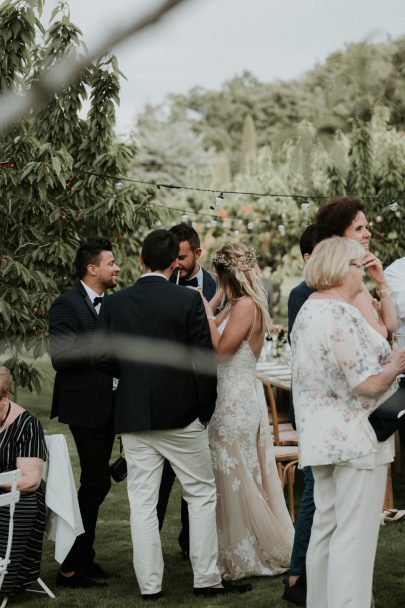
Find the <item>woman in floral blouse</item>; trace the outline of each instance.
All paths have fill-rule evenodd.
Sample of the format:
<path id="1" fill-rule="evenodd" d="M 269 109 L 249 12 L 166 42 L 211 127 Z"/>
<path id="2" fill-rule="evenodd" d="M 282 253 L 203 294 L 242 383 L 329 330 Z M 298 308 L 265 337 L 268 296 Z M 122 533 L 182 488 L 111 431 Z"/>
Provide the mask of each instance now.
<path id="1" fill-rule="evenodd" d="M 394 392 L 396 376 L 405 369 L 405 350 L 391 353 L 389 344 L 379 332 L 368 324 L 352 303 L 363 290 L 363 267 L 364 249 L 358 242 L 342 237 L 327 238 L 317 245 L 304 271 L 305 282 L 315 291 L 302 307 L 296 319 L 291 336 L 293 359 L 293 393 L 300 452 L 300 467 L 311 466 L 315 480 L 315 502 L 316 508 L 307 557 L 307 608 L 371 607 L 372 575 L 386 481 L 387 463 L 393 460 L 392 438 L 380 444 L 368 420 L 370 413 Z"/>

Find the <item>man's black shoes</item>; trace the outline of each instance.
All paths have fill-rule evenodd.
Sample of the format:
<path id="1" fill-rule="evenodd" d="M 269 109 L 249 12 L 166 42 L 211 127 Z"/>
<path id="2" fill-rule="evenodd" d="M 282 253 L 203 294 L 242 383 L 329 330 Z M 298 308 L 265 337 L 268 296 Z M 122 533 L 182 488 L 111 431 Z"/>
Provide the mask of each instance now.
<path id="1" fill-rule="evenodd" d="M 228 582 L 229 581 L 222 580 L 223 587 L 212 587 L 194 588 L 193 592 L 196 597 L 211 597 L 221 596 L 233 593 L 244 593 L 248 592 L 252 590 L 252 586 L 248 583 L 240 584 L 236 584 Z"/>
<path id="2" fill-rule="evenodd" d="M 286 601 L 294 604 L 300 606 L 306 606 L 306 597 L 307 593 L 306 576 L 301 576 L 296 580 L 295 585 L 289 586 L 289 581 L 288 576 L 284 581 L 284 592 L 282 598 Z"/>
<path id="3" fill-rule="evenodd" d="M 106 587 L 105 583 L 98 582 L 90 578 L 83 572 L 78 572 L 69 577 L 65 576 L 59 571 L 56 578 L 56 585 L 59 586 L 69 588 L 79 588 L 102 587 Z"/>
<path id="4" fill-rule="evenodd" d="M 158 593 L 148 594 L 142 594 L 142 599 L 146 601 L 155 601 L 159 600 L 162 596 L 162 592 L 156 592 Z"/>
<path id="5" fill-rule="evenodd" d="M 109 574 L 98 564 L 95 562 L 91 562 L 90 564 L 81 570 L 86 576 L 92 579 L 99 579 L 104 580 L 108 578 L 109 578 Z"/>

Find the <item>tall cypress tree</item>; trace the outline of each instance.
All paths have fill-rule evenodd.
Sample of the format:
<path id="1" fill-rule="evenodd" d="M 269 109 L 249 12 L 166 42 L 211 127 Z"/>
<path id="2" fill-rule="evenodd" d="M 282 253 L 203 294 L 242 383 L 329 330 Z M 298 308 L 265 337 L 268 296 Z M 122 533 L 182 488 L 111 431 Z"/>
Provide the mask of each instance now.
<path id="1" fill-rule="evenodd" d="M 350 167 L 347 179 L 347 190 L 348 194 L 354 194 L 365 198 L 374 196 L 375 192 L 372 161 L 372 143 L 369 125 L 359 121 L 352 134 L 351 140 L 350 161 Z"/>

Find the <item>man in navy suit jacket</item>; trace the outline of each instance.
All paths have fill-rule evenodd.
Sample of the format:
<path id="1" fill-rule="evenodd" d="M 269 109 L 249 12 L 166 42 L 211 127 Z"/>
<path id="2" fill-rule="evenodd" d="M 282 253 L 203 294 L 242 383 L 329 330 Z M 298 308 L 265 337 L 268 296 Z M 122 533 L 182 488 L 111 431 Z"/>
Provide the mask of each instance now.
<path id="1" fill-rule="evenodd" d="M 313 497 L 314 487 L 314 479 L 311 467 L 304 467 L 304 484 L 299 514 L 295 523 L 295 532 L 289 572 L 289 576 L 285 579 L 283 597 L 287 601 L 302 606 L 306 606 L 306 555 L 309 542 L 315 506 Z M 288 299 L 288 340 L 289 338 L 297 315 L 302 306 L 314 290 L 303 281 L 292 290 Z M 314 223 L 306 227 L 300 238 L 300 248 L 302 256 L 305 262 L 309 259 L 314 247 Z M 295 418 L 292 397 L 290 392 L 290 418 L 295 428 Z"/>
<path id="2" fill-rule="evenodd" d="M 179 284 L 188 287 L 198 288 L 202 290 L 203 294 L 208 301 L 212 299 L 216 292 L 217 287 L 214 278 L 198 263 L 202 252 L 199 235 L 191 225 L 185 223 L 181 223 L 170 228 L 170 232 L 174 234 L 179 242 L 179 254 L 175 271 L 170 278 L 170 282 Z M 164 465 L 157 509 L 160 530 L 162 528 L 169 498 L 174 481 L 175 475 L 170 463 L 166 460 Z M 188 506 L 186 501 L 182 498 L 181 505 L 181 517 L 182 527 L 178 539 L 180 547 L 184 554 L 189 555 L 189 529 Z"/>
<path id="3" fill-rule="evenodd" d="M 109 297 L 103 305 L 99 321 L 100 333 L 100 345 L 106 347 L 106 354 L 97 349 L 95 357 L 97 368 L 119 378 L 116 402 L 116 431 L 121 434 L 128 466 L 128 494 L 131 507 L 131 526 L 134 568 L 143 599 L 156 599 L 160 596 L 163 573 L 163 563 L 156 507 L 162 471 L 165 457 L 170 461 L 182 485 L 190 508 L 192 529 L 190 554 L 194 575 L 195 595 L 225 593 L 229 589 L 217 588 L 221 581 L 217 565 L 217 543 L 215 514 L 216 492 L 208 443 L 206 425 L 214 410 L 216 397 L 216 377 L 201 369 L 200 360 L 195 357 L 195 349 L 211 349 L 210 332 L 201 297 L 197 291 L 171 284 L 168 280 L 176 265 L 179 248 L 175 235 L 166 230 L 155 230 L 145 238 L 141 258 L 145 271 L 135 284 Z M 162 356 L 162 340 L 175 346 L 191 349 L 185 359 L 190 365 L 188 369 L 173 368 L 171 355 L 154 365 L 146 362 L 129 360 L 124 351 L 135 353 L 138 342 L 148 340 L 146 349 L 155 349 L 156 356 Z M 128 350 L 125 345 L 128 338 L 135 340 Z"/>
<path id="4" fill-rule="evenodd" d="M 115 262 L 110 241 L 103 239 L 97 239 L 81 246 L 76 255 L 75 266 L 80 281 L 75 287 L 55 300 L 50 311 L 50 335 L 52 364 L 56 371 L 51 414 L 51 418 L 57 416 L 60 422 L 68 424 L 76 445 L 80 461 L 81 473 L 78 498 L 85 533 L 77 537 L 57 576 L 57 585 L 69 587 L 79 587 L 98 586 L 95 579 L 106 578 L 106 572 L 94 561 L 95 553 L 93 547 L 98 511 L 111 486 L 109 463 L 114 438 L 113 415 L 113 379 L 93 368 L 87 347 L 90 338 L 96 327 L 104 290 L 116 287 L 119 268 Z"/>

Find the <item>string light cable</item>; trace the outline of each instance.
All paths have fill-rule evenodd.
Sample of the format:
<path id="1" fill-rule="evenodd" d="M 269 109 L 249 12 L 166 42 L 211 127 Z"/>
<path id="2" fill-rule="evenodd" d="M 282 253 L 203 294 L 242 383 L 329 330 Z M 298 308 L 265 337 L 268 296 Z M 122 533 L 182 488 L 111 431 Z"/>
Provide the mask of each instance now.
<path id="1" fill-rule="evenodd" d="M 305 213 L 309 211 L 310 205 L 310 200 L 319 201 L 331 199 L 331 195 L 314 195 L 291 193 L 257 192 L 253 191 L 217 189 L 144 180 L 121 176 L 108 175 L 82 169 L 75 169 L 73 174 L 91 176 L 110 180 L 116 182 L 116 189 L 121 189 L 124 182 L 138 184 L 153 187 L 158 189 L 193 191 L 210 193 L 213 197 L 214 204 L 209 207 L 213 211 L 224 204 L 224 195 L 251 196 L 257 198 L 266 197 L 284 199 L 292 199 L 300 202 L 300 208 Z M 187 221 L 189 215 L 206 217 L 210 218 L 211 227 L 215 227 L 219 223 L 222 229 L 226 220 L 238 222 L 239 226 L 245 225 L 249 234 L 256 224 L 269 224 L 269 219 L 254 218 L 248 219 L 242 219 L 236 216 L 224 215 L 219 210 L 216 214 L 202 211 L 188 210 L 157 203 L 156 206 L 170 211 L 176 211 L 182 213 L 182 221 Z M 396 217 L 401 217 L 399 201 L 405 201 L 405 195 L 388 198 L 388 204 L 387 197 L 373 196 L 361 197 L 363 201 L 383 202 L 391 212 L 395 213 Z M 282 237 L 287 233 L 284 223 L 294 224 L 297 220 L 286 218 L 282 218 L 283 223 L 278 225 L 278 231 Z M 0 162 L 0 170 L 18 170 L 15 164 L 9 160 Z M 379 224 L 383 219 L 379 214 L 375 219 Z M 377 234 L 380 238 L 385 240 L 382 234 Z M 71 183 L 75 177 L 66 180 Z M 240 231 L 234 230 L 235 234 Z M 356 196 L 349 194 L 345 196 Z"/>

